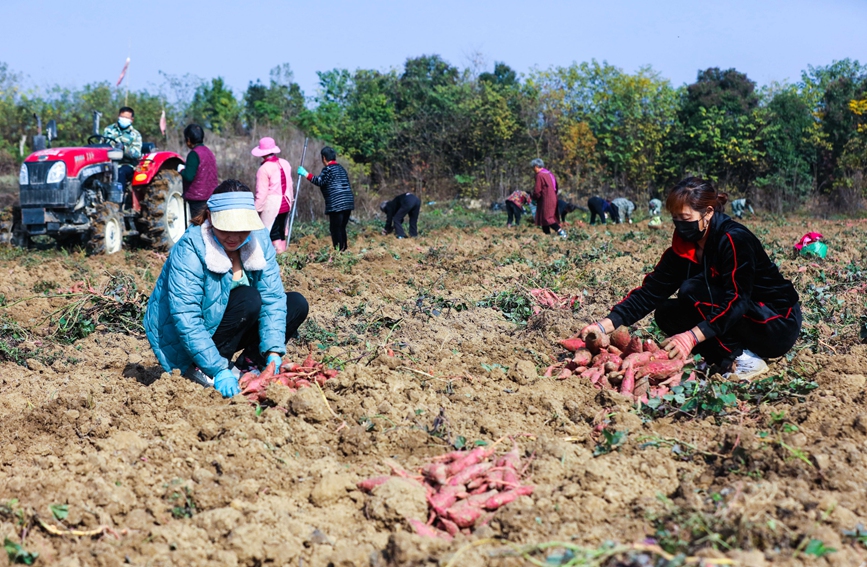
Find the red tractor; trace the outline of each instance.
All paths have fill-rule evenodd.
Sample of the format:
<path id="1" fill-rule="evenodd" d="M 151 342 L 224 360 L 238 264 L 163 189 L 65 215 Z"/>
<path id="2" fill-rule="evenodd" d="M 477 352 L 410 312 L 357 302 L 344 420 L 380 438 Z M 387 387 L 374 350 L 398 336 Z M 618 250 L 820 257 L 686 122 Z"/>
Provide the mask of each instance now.
<path id="1" fill-rule="evenodd" d="M 181 176 L 177 170 L 183 159 L 176 152 L 156 151 L 153 143 L 143 143 L 141 160 L 135 170 L 131 187 L 123 187 L 117 180 L 118 164 L 124 155 L 122 149 L 116 148 L 116 141 L 95 134 L 89 137 L 86 146 L 42 149 L 28 156 L 20 168 L 20 216 L 15 211 L 12 224 L 12 242 L 20 246 L 29 246 L 31 236 L 48 235 L 60 243 L 84 243 L 91 254 L 111 254 L 120 251 L 127 237 L 159 250 L 169 250 L 185 232 L 187 223 Z"/>

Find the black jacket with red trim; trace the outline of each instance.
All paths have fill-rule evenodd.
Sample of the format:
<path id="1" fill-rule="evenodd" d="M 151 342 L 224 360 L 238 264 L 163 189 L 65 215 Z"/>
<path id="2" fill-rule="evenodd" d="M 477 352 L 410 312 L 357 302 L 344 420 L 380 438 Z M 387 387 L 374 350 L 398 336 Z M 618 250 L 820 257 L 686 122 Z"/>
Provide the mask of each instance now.
<path id="1" fill-rule="evenodd" d="M 706 319 L 697 325 L 707 339 L 723 334 L 745 316 L 750 317 L 755 305 L 762 304 L 779 313 L 784 313 L 798 303 L 799 297 L 792 283 L 782 276 L 777 266 L 771 261 L 758 238 L 744 226 L 722 213 L 716 212 L 711 219 L 710 234 L 706 242 L 701 263 L 697 259 L 697 245 L 682 240 L 675 231 L 671 247 L 666 250 L 654 270 L 644 278 L 643 283 L 612 309 L 609 316 L 615 327 L 633 324 L 655 309 L 678 290 L 685 280 L 702 275 L 708 288 L 724 290 L 721 297 L 713 297 L 713 304 L 701 306 Z"/>

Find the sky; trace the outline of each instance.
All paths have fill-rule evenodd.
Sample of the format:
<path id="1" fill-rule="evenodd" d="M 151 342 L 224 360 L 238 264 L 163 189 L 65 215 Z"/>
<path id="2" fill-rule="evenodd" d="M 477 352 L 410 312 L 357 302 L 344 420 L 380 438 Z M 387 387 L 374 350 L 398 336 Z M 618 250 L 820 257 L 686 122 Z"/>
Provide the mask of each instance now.
<path id="1" fill-rule="evenodd" d="M 482 62 L 482 70 L 492 70 L 495 61 L 503 61 L 520 73 L 597 58 L 631 73 L 648 64 L 676 86 L 694 81 L 698 70 L 713 67 L 739 69 L 760 85 L 776 82 L 796 82 L 808 65 L 820 66 L 848 57 L 867 63 L 867 0 L 631 0 L 557 1 L 474 0 L 396 1 L 333 0 L 329 2 L 193 0 L 123 2 L 95 0 L 0 0 L 0 60 L 35 86 L 59 85 L 73 87 L 100 81 L 116 82 L 126 57 L 132 58 L 125 85 L 157 93 L 166 86 L 159 72 L 179 76 L 189 74 L 206 79 L 221 75 L 239 96 L 257 78 L 267 83 L 270 68 L 288 62 L 306 96 L 317 93 L 317 72 L 337 68 L 400 69 L 407 58 L 432 53 L 461 68 Z"/>

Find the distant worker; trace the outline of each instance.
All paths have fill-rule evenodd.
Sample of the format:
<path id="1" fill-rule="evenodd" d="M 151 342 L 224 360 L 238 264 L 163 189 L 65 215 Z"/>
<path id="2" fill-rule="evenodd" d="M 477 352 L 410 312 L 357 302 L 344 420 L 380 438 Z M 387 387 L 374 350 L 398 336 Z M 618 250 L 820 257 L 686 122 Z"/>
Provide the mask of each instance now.
<path id="1" fill-rule="evenodd" d="M 506 198 L 505 205 L 507 212 L 507 227 L 516 226 L 520 226 L 521 217 L 524 211 L 523 208 L 525 205 L 530 204 L 532 200 L 530 196 L 526 191 L 516 190 Z"/>
<path id="2" fill-rule="evenodd" d="M 541 227 L 545 234 L 551 234 L 552 228 L 557 235 L 564 239 L 568 237 L 567 232 L 560 227 L 557 212 L 557 193 L 556 180 L 553 174 L 544 167 L 544 163 L 541 159 L 537 158 L 529 162 L 535 173 L 535 186 L 532 196 L 537 202 L 537 207 L 535 220 L 537 225 Z"/>
<path id="3" fill-rule="evenodd" d="M 347 227 L 351 213 L 354 209 L 354 199 L 347 172 L 336 160 L 336 151 L 328 146 L 321 150 L 321 160 L 324 167 L 318 176 L 313 176 L 302 166 L 298 166 L 297 173 L 321 189 L 325 202 L 325 213 L 330 217 L 330 230 L 333 246 L 340 251 L 345 251 L 347 247 Z"/>
<path id="4" fill-rule="evenodd" d="M 749 210 L 750 214 L 755 216 L 755 212 L 752 206 L 750 198 L 740 198 L 732 201 L 732 213 L 736 218 L 741 219 L 743 218 L 743 214 L 745 209 Z"/>
<path id="5" fill-rule="evenodd" d="M 204 134 L 202 127 L 197 124 L 189 124 L 184 130 L 184 138 L 186 146 L 191 150 L 188 154 L 184 166 L 178 166 L 183 183 L 183 197 L 189 207 L 191 219 L 197 217 L 206 208 L 208 200 L 219 183 L 217 164 L 213 152 L 203 144 Z"/>
<path id="6" fill-rule="evenodd" d="M 251 155 L 262 158 L 261 164 L 257 172 L 255 195 L 255 206 L 277 252 L 280 253 L 286 250 L 286 235 L 288 216 L 294 201 L 294 191 L 292 179 L 291 166 L 288 161 L 277 156 L 281 151 L 272 137 L 265 137 L 259 140 L 259 145 L 251 150 Z"/>
<path id="7" fill-rule="evenodd" d="M 591 214 L 590 225 L 596 224 L 596 219 L 598 218 L 602 224 L 607 224 L 606 215 L 614 221 L 616 213 L 610 201 L 595 196 L 588 199 L 588 208 Z"/>
<path id="8" fill-rule="evenodd" d="M 557 199 L 557 210 L 558 218 L 560 223 L 566 223 L 566 217 L 569 213 L 573 212 L 579 208 L 577 206 L 562 199 Z"/>
<path id="9" fill-rule="evenodd" d="M 648 223 L 648 227 L 654 229 L 660 229 L 662 226 L 661 212 L 662 214 L 662 202 L 658 199 L 651 199 L 649 203 L 649 213 L 651 218 Z"/>
<path id="10" fill-rule="evenodd" d="M 125 186 L 129 185 L 133 179 L 134 170 L 142 155 L 142 136 L 132 125 L 134 120 L 134 109 L 125 106 L 120 108 L 117 121 L 107 126 L 103 132 L 103 137 L 111 139 L 119 148 L 122 144 L 123 155 L 118 172 L 118 181 Z"/>
<path id="11" fill-rule="evenodd" d="M 380 205 L 380 210 L 386 214 L 385 226 L 382 232 L 383 236 L 394 232 L 397 239 L 402 239 L 407 237 L 403 227 L 404 218 L 409 214 L 409 236 L 414 238 L 418 236 L 417 227 L 417 223 L 420 211 L 421 202 L 419 198 L 412 193 L 408 192 L 400 195 L 389 201 L 383 201 Z"/>
<path id="12" fill-rule="evenodd" d="M 635 210 L 635 204 L 630 200 L 621 197 L 613 200 L 611 203 L 616 209 L 616 215 L 615 222 L 621 223 L 625 220 L 630 224 L 632 224 L 632 215 Z"/>

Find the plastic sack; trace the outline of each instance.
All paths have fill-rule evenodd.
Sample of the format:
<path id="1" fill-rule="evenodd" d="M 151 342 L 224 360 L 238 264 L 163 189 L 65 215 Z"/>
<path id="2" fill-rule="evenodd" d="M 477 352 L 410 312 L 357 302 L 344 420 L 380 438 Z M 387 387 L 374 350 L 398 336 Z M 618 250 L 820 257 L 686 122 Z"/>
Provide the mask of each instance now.
<path id="1" fill-rule="evenodd" d="M 827 253 L 827 246 L 823 242 L 819 241 L 815 241 L 808 244 L 803 245 L 800 249 L 800 254 L 803 256 L 815 256 L 825 260 Z"/>
<path id="2" fill-rule="evenodd" d="M 823 237 L 821 233 L 814 232 L 810 232 L 801 237 L 801 239 L 793 247 L 798 251 L 800 251 L 808 244 L 822 240 Z"/>

